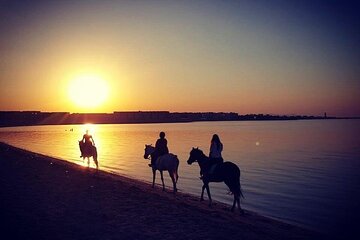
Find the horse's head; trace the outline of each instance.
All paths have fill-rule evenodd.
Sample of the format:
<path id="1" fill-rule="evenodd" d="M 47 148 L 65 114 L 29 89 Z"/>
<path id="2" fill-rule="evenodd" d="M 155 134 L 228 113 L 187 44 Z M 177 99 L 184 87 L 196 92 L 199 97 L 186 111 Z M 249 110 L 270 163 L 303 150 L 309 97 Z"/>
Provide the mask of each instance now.
<path id="1" fill-rule="evenodd" d="M 191 152 L 190 150 L 190 155 L 188 161 L 186 162 L 190 165 L 195 162 L 199 160 L 203 154 L 202 150 L 201 150 L 198 148 L 192 148 Z"/>
<path id="2" fill-rule="evenodd" d="M 145 148 L 144 159 L 149 159 L 149 157 L 155 150 L 155 146 L 154 148 L 151 144 L 149 145 L 145 145 Z"/>

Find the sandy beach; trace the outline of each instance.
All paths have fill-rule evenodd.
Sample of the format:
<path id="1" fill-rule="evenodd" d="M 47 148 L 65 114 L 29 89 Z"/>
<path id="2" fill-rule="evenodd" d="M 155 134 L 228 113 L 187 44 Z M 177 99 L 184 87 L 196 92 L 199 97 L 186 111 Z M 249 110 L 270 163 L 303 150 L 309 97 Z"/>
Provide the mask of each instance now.
<path id="1" fill-rule="evenodd" d="M 212 208 L 208 208 L 207 201 L 200 202 L 199 197 L 179 192 L 174 195 L 169 188 L 164 193 L 158 186 L 154 189 L 147 183 L 108 173 L 91 169 L 61 160 L 23 150 L 5 144 L 0 142 L 0 158 L 1 164 L 0 171 L 2 236 L 10 236 L 6 239 L 163 239 L 313 239 L 321 239 L 321 235 L 305 229 L 265 217 L 249 211 L 242 215 L 237 212 L 233 213 L 229 211 L 229 206 L 216 202 Z"/>

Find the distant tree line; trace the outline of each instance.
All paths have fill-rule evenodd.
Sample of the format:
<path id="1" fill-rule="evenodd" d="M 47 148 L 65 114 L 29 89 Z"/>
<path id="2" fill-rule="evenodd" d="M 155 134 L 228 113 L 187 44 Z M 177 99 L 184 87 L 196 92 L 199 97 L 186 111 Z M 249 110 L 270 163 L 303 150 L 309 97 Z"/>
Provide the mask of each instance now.
<path id="1" fill-rule="evenodd" d="M 293 115 L 289 116 L 285 115 L 255 114 L 238 115 L 238 113 L 230 112 L 180 112 L 158 111 L 127 111 L 108 113 L 80 113 L 58 112 L 25 111 L 24 111 L 0 111 L 0 126 L 16 126 L 39 125 L 77 124 L 91 123 L 106 124 L 131 123 L 159 123 L 182 122 L 205 121 L 239 121 L 244 120 L 248 121 L 271 120 L 289 120 L 312 119 L 332 119 L 335 117 L 319 116 L 307 116 Z"/>

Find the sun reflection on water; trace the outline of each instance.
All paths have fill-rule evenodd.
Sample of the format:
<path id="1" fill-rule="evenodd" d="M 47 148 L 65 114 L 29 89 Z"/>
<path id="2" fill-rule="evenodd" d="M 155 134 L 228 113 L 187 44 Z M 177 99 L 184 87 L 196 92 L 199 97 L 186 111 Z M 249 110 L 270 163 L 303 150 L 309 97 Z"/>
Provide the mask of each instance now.
<path id="1" fill-rule="evenodd" d="M 332 219 L 340 219 L 344 217 L 339 210 L 336 215 L 327 209 L 341 209 L 345 206 L 355 206 L 350 198 L 336 198 L 336 196 L 350 196 L 355 191 L 359 192 L 359 188 L 354 188 L 353 184 L 358 179 L 360 150 L 358 138 L 360 129 L 358 121 L 333 121 L 259 122 L 227 122 L 164 124 L 137 124 L 103 125 L 92 124 L 1 128 L 0 133 L 0 140 L 28 150 L 59 158 L 87 167 L 87 159 L 82 160 L 78 144 L 87 130 L 93 136 L 98 152 L 99 167 L 103 170 L 150 182 L 152 177 L 151 169 L 148 165 L 149 161 L 143 158 L 145 144 L 154 144 L 160 131 L 165 131 L 170 152 L 177 154 L 180 160 L 178 190 L 199 195 L 202 185 L 199 177 L 199 166 L 188 166 L 186 162 L 192 147 L 198 147 L 208 154 L 211 136 L 215 133 L 219 134 L 224 146 L 223 156 L 226 161 L 233 161 L 240 167 L 242 185 L 246 197 L 243 201 L 244 208 L 257 211 L 262 214 L 300 223 L 313 228 L 326 228 Z M 228 190 L 223 183 L 211 183 L 211 189 L 214 199 L 231 204 L 231 196 L 226 195 Z M 166 186 L 171 186 L 171 181 L 166 172 L 164 176 Z M 90 167 L 95 169 L 95 164 L 91 158 Z M 342 193 L 333 193 L 334 189 L 341 189 Z M 160 178 L 157 174 L 156 183 L 160 184 Z M 335 176 L 343 176 L 339 178 L 334 182 Z M 312 218 L 302 217 L 310 214 Z M 331 206 L 325 208 L 315 206 Z"/>

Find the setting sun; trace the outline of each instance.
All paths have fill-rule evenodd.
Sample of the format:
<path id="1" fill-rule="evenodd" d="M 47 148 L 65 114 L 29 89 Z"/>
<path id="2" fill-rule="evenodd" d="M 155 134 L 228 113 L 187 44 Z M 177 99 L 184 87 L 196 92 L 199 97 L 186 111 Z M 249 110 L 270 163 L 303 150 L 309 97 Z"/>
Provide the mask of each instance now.
<path id="1" fill-rule="evenodd" d="M 73 103 L 80 107 L 88 108 L 91 107 L 97 107 L 104 103 L 108 99 L 109 90 L 108 85 L 106 81 L 100 77 L 95 75 L 83 75 L 73 79 L 70 83 L 69 88 L 69 96 Z"/>

